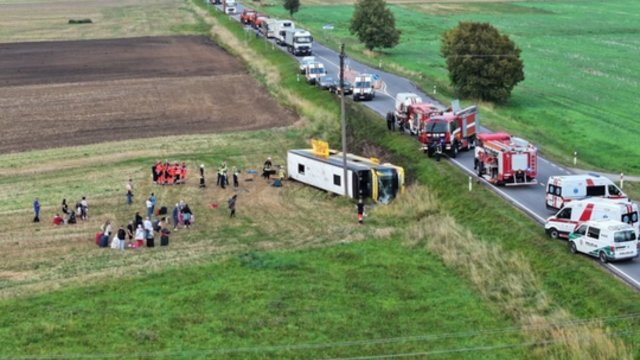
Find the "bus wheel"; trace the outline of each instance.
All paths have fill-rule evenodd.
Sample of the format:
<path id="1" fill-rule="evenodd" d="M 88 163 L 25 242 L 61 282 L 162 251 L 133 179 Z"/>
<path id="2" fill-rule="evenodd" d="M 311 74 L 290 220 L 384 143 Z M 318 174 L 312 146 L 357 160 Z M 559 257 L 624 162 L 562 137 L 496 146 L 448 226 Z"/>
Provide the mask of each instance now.
<path id="1" fill-rule="evenodd" d="M 608 261 L 607 257 L 604 251 L 601 251 L 599 254 L 599 259 L 602 264 L 606 264 Z"/>
<path id="2" fill-rule="evenodd" d="M 575 244 L 575 242 L 570 242 L 569 249 L 572 254 L 576 254 L 577 252 L 577 248 Z"/>
<path id="3" fill-rule="evenodd" d="M 554 228 L 550 228 L 548 232 L 550 238 L 554 239 L 558 239 L 559 237 L 559 233 L 557 229 Z"/>

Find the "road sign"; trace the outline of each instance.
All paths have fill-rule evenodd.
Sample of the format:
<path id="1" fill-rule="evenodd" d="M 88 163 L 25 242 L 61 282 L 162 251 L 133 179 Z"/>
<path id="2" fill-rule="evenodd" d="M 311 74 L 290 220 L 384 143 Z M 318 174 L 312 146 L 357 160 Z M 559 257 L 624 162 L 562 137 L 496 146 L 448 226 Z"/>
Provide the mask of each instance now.
<path id="1" fill-rule="evenodd" d="M 326 24 L 322 27 L 324 31 L 325 30 L 332 30 L 334 29 L 334 25 L 332 24 Z"/>
<path id="2" fill-rule="evenodd" d="M 375 81 L 379 81 L 380 79 L 380 75 L 378 74 L 372 74 L 372 79 Z"/>

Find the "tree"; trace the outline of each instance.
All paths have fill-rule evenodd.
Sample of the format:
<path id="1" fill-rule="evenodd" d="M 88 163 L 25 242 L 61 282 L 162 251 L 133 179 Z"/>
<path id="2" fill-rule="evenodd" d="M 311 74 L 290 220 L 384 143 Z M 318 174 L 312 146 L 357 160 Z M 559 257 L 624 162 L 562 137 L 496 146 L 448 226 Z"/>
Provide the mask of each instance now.
<path id="1" fill-rule="evenodd" d="M 442 37 L 441 55 L 445 57 L 450 79 L 458 96 L 473 98 L 500 103 L 507 102 L 515 85 L 524 79 L 524 66 L 520 56 L 521 51 L 508 36 L 500 34 L 497 29 L 488 23 L 460 22 L 458 26 L 444 33 Z"/>
<path id="2" fill-rule="evenodd" d="M 399 41 L 401 32 L 395 28 L 395 21 L 393 13 L 387 8 L 385 0 L 357 0 L 349 29 L 352 34 L 356 34 L 359 40 L 371 51 L 376 47 L 385 48 L 391 48 L 397 45 Z"/>
<path id="3" fill-rule="evenodd" d="M 289 11 L 291 17 L 293 17 L 294 12 L 298 12 L 300 5 L 300 0 L 284 0 L 284 8 Z"/>

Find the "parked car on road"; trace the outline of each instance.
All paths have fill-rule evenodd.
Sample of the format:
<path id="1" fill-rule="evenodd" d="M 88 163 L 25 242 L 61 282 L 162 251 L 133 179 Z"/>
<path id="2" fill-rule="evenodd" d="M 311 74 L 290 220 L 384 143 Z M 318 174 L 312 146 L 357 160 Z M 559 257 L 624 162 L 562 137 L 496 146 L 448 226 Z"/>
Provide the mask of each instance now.
<path id="1" fill-rule="evenodd" d="M 318 78 L 315 83 L 317 87 L 323 90 L 328 90 L 332 87 L 335 86 L 335 80 L 330 76 L 326 75 Z"/>
<path id="2" fill-rule="evenodd" d="M 348 80 L 344 80 L 343 84 L 344 89 L 344 93 L 345 95 L 349 95 L 353 93 L 353 89 L 352 85 Z M 336 94 L 340 94 L 339 80 L 338 80 L 334 82 L 334 84 L 329 89 L 329 91 Z"/>
<path id="3" fill-rule="evenodd" d="M 306 68 L 309 64 L 316 62 L 315 57 L 313 56 L 304 56 L 300 62 L 299 71 L 300 69 L 300 74 L 305 74 Z"/>

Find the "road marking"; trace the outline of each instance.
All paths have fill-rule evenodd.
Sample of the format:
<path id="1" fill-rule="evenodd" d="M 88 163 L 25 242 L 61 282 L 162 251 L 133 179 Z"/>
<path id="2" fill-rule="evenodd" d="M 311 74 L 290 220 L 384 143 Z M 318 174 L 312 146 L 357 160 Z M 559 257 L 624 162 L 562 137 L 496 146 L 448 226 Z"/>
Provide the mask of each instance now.
<path id="1" fill-rule="evenodd" d="M 540 186 L 544 187 L 545 186 L 544 183 L 541 182 L 540 184 L 539 182 Z"/>

